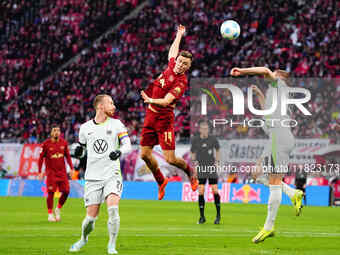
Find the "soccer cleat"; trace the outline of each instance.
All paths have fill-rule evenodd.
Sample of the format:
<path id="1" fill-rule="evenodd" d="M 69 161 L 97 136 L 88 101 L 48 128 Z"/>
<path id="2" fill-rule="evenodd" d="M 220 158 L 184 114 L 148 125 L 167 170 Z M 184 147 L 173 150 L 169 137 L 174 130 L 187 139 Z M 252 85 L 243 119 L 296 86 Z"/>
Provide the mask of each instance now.
<path id="1" fill-rule="evenodd" d="M 252 240 L 254 243 L 258 243 L 264 241 L 266 238 L 274 236 L 274 229 L 268 231 L 263 228 Z"/>
<path id="2" fill-rule="evenodd" d="M 198 187 L 199 184 L 197 179 L 194 175 L 190 177 L 190 182 L 192 190 L 192 191 L 196 191 Z"/>
<path id="3" fill-rule="evenodd" d="M 202 218 L 201 216 L 197 224 L 203 224 L 207 221 L 206 220 L 204 216 Z"/>
<path id="4" fill-rule="evenodd" d="M 115 249 L 115 245 L 111 244 L 109 244 L 108 247 L 108 254 L 118 254 L 117 250 Z"/>
<path id="5" fill-rule="evenodd" d="M 220 225 L 220 216 L 217 216 L 214 222 L 214 224 L 218 225 L 219 223 Z"/>
<path id="6" fill-rule="evenodd" d="M 80 251 L 80 249 L 88 242 L 86 241 L 85 241 L 82 239 L 80 240 L 75 243 L 70 247 L 69 252 L 76 252 Z"/>
<path id="7" fill-rule="evenodd" d="M 301 213 L 302 205 L 302 200 L 304 195 L 303 191 L 299 190 L 297 190 L 293 197 L 294 198 L 291 198 L 292 203 L 295 208 L 296 217 L 297 215 L 298 217 Z"/>
<path id="8" fill-rule="evenodd" d="M 56 219 L 54 215 L 52 214 L 48 214 L 48 221 L 51 222 L 56 222 Z"/>
<path id="9" fill-rule="evenodd" d="M 165 188 L 168 183 L 168 178 L 165 178 L 163 183 L 160 185 L 159 186 L 158 196 L 158 200 L 162 200 L 165 194 Z"/>
<path id="10" fill-rule="evenodd" d="M 60 210 L 57 206 L 55 209 L 55 217 L 56 221 L 60 221 L 61 220 L 60 211 Z"/>

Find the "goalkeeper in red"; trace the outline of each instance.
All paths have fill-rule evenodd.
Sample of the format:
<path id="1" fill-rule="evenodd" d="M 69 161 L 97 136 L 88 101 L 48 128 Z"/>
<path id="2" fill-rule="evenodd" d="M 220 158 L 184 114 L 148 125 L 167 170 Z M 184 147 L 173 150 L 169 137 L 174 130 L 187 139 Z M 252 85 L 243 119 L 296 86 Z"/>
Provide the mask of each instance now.
<path id="1" fill-rule="evenodd" d="M 179 47 L 181 39 L 185 32 L 185 27 L 181 25 L 178 26 L 176 37 L 171 46 L 168 55 L 168 66 L 160 75 L 146 90 L 141 92 L 142 97 L 144 101 L 148 105 L 141 135 L 141 157 L 152 172 L 155 179 L 159 186 L 158 200 L 163 199 L 165 192 L 165 188 L 169 180 L 164 177 L 160 170 L 157 162 L 152 154 L 153 146 L 160 144 L 165 158 L 168 163 L 182 169 L 190 179 L 192 190 L 196 190 L 198 186 L 198 182 L 193 169 L 182 159 L 175 156 L 174 112 L 173 111 L 178 100 L 180 99 L 187 88 L 188 82 L 185 72 L 190 68 L 192 60 L 192 54 L 187 51 L 183 51 L 179 52 Z"/>
<path id="2" fill-rule="evenodd" d="M 38 165 L 39 173 L 39 178 L 41 181 L 46 174 L 46 185 L 48 194 L 47 197 L 48 219 L 51 222 L 60 221 L 60 211 L 62 207 L 66 201 L 70 191 L 70 189 L 67 172 L 66 173 L 65 157 L 71 169 L 73 172 L 73 166 L 70 155 L 67 142 L 59 136 L 61 133 L 59 125 L 53 125 L 51 131 L 51 138 L 50 138 L 43 142 Z M 55 193 L 57 189 L 63 194 L 60 196 L 58 204 L 54 211 L 55 215 L 53 213 L 54 192 Z M 45 158 L 45 173 L 40 172 Z"/>

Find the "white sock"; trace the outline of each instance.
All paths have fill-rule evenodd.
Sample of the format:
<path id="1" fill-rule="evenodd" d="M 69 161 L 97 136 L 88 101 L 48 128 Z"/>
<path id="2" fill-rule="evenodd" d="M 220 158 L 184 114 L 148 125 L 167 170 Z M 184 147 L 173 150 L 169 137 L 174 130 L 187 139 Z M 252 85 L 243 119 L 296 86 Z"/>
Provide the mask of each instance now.
<path id="1" fill-rule="evenodd" d="M 83 241 L 87 241 L 88 237 L 88 236 L 92 230 L 93 230 L 95 226 L 95 222 L 96 218 L 92 217 L 87 215 L 83 221 L 82 224 L 82 233 L 81 238 Z"/>
<path id="2" fill-rule="evenodd" d="M 108 222 L 107 222 L 109 237 L 109 242 L 111 245 L 115 245 L 119 230 L 120 224 L 120 218 L 119 213 L 118 206 L 112 206 L 108 208 Z"/>
<path id="3" fill-rule="evenodd" d="M 293 197 L 295 194 L 297 190 L 293 188 L 284 182 L 283 181 L 281 182 L 282 186 L 282 191 L 290 197 L 288 198 L 293 198 Z"/>
<path id="4" fill-rule="evenodd" d="M 264 229 L 267 231 L 272 230 L 274 226 L 275 220 L 277 215 L 278 209 L 280 205 L 282 196 L 282 192 L 281 185 L 269 185 L 270 191 L 270 193 L 268 203 L 268 208 L 267 217 L 264 225 Z"/>

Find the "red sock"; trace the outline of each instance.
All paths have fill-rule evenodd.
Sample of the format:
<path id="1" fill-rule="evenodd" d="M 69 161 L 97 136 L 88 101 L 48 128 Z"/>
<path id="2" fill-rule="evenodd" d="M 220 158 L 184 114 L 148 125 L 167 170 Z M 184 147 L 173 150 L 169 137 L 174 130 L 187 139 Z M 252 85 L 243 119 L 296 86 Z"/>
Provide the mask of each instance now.
<path id="1" fill-rule="evenodd" d="M 156 171 L 152 171 L 152 173 L 154 177 L 158 184 L 159 185 L 161 185 L 164 181 L 164 177 L 159 168 L 158 167 Z"/>
<path id="2" fill-rule="evenodd" d="M 53 204 L 54 200 L 53 202 L 54 196 L 54 192 L 48 192 L 47 200 L 47 204 L 48 212 L 49 214 L 53 212 Z"/>
<path id="3" fill-rule="evenodd" d="M 191 176 L 193 171 L 188 163 L 186 167 L 184 170 L 184 171 L 190 179 Z"/>
<path id="4" fill-rule="evenodd" d="M 59 199 L 58 206 L 59 209 L 62 208 L 62 207 L 66 201 L 68 197 L 69 193 L 66 193 L 64 191 Z"/>

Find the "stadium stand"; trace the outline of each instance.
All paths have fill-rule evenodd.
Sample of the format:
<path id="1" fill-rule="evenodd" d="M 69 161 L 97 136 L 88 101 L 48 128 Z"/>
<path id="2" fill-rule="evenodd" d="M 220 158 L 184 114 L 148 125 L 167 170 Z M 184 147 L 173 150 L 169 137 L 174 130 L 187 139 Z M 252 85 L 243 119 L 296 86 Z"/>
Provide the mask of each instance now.
<path id="1" fill-rule="evenodd" d="M 140 90 L 146 87 L 149 82 L 158 75 L 167 63 L 167 50 L 175 32 L 175 26 L 180 23 L 187 26 L 187 34 L 181 48 L 190 50 L 195 57 L 189 77 L 226 77 L 233 66 L 251 66 L 268 64 L 273 69 L 280 68 L 291 72 L 294 77 L 316 77 L 331 78 L 339 77 L 340 71 L 337 62 L 339 58 L 339 18 L 340 2 L 333 0 L 317 0 L 310 4 L 303 0 L 275 1 L 258 1 L 252 0 L 234 1 L 152 1 L 134 17 L 97 43 L 92 42 L 136 7 L 137 2 L 129 1 L 88 1 L 84 0 L 55 1 L 45 0 L 33 23 L 23 25 L 19 31 L 11 33 L 8 40 L 0 45 L 0 141 L 39 142 L 47 138 L 52 122 L 60 122 L 66 137 L 69 141 L 75 141 L 79 125 L 92 116 L 92 100 L 96 94 L 104 92 L 112 94 L 118 109 L 117 113 L 129 128 L 129 132 L 134 143 L 138 143 L 138 137 L 144 117 L 142 101 L 139 96 Z M 293 132 L 299 137 L 322 137 L 334 135 L 331 124 L 339 119 L 340 93 L 338 86 L 307 87 L 312 91 L 313 98 L 311 107 L 315 110 L 311 121 L 306 121 Z M 177 141 L 188 141 L 190 134 L 190 128 L 189 106 L 189 93 L 187 91 L 176 110 Z M 223 41 L 219 34 L 218 27 L 223 20 L 236 16 L 242 19 L 240 39 L 230 42 Z M 264 135 L 261 131 L 256 131 L 241 128 L 222 134 L 225 138 L 260 137 Z M 78 53 L 79 59 L 58 72 L 54 71 Z M 87 53 L 81 50 L 90 45 L 90 49 Z M 285 26 L 281 26 L 281 20 L 285 20 Z"/>

